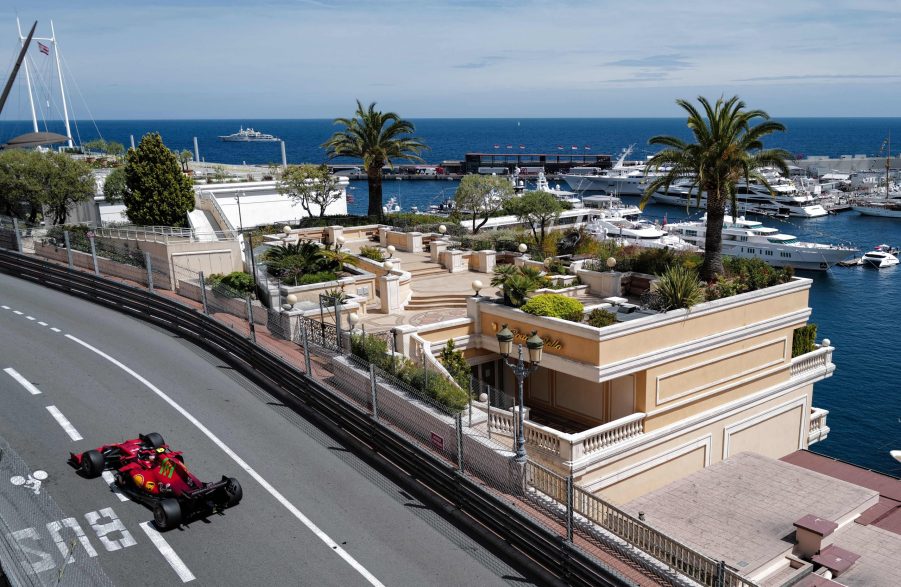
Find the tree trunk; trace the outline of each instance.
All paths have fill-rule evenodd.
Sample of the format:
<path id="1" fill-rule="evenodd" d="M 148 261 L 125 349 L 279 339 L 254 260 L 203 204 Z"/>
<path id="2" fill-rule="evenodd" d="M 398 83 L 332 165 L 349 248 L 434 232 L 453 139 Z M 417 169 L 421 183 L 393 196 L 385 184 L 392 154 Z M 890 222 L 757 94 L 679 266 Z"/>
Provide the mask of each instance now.
<path id="1" fill-rule="evenodd" d="M 382 196 L 382 170 L 380 165 L 367 168 L 368 186 L 369 193 L 368 200 L 368 215 L 372 217 L 382 218 L 383 214 L 382 205 L 383 207 Z"/>
<path id="2" fill-rule="evenodd" d="M 722 258 L 722 234 L 725 212 L 725 201 L 720 193 L 713 189 L 707 189 L 707 214 L 704 259 L 701 278 L 708 283 L 724 273 Z"/>

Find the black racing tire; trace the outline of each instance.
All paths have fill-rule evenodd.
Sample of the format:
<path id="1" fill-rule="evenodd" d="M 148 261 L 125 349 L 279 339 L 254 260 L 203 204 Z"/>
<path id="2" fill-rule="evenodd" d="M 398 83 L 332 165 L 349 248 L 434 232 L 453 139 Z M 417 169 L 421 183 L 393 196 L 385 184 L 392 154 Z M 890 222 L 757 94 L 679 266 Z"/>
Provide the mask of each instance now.
<path id="1" fill-rule="evenodd" d="M 156 449 L 163 447 L 166 444 L 163 438 L 158 432 L 153 432 L 145 435 L 141 435 L 142 440 L 146 441 L 150 446 L 151 448 Z"/>
<path id="2" fill-rule="evenodd" d="M 169 498 L 158 501 L 153 508 L 154 522 L 157 527 L 161 530 L 167 530 L 178 527 L 181 523 L 182 517 L 182 511 L 181 506 L 177 499 Z"/>
<path id="3" fill-rule="evenodd" d="M 238 480 L 234 478 L 228 478 L 227 482 L 223 489 L 223 492 L 225 496 L 225 507 L 234 507 L 240 502 L 243 496 L 243 490 Z"/>
<path id="4" fill-rule="evenodd" d="M 95 478 L 100 476 L 106 468 L 106 460 L 102 453 L 96 450 L 90 450 L 83 453 L 80 464 L 80 470 L 84 476 L 91 478 Z"/>

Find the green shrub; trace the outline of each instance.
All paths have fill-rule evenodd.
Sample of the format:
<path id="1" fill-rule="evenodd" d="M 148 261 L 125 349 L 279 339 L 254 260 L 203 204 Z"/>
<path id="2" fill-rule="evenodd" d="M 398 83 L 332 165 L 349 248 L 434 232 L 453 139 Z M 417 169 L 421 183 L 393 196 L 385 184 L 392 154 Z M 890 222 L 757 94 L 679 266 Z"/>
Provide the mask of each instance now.
<path id="1" fill-rule="evenodd" d="M 659 309 L 666 311 L 675 309 L 688 308 L 704 300 L 704 290 L 695 271 L 679 265 L 673 265 L 652 285 L 652 290 L 658 301 Z"/>
<path id="2" fill-rule="evenodd" d="M 595 308 L 589 313 L 588 320 L 588 324 L 596 328 L 600 328 L 614 324 L 617 322 L 616 315 L 613 313 L 601 308 Z"/>
<path id="3" fill-rule="evenodd" d="M 428 372 L 422 367 L 408 360 L 398 374 L 403 381 L 428 397 L 454 411 L 460 411 L 469 404 L 469 394 L 450 381 L 434 371 Z"/>
<path id="4" fill-rule="evenodd" d="M 439 360 L 448 371 L 460 387 L 465 391 L 470 392 L 471 386 L 471 369 L 462 352 L 456 349 L 453 339 L 448 339 L 445 346 L 441 351 L 439 356 Z"/>
<path id="5" fill-rule="evenodd" d="M 359 256 L 370 259 L 378 262 L 382 262 L 386 259 L 383 251 L 381 248 L 373 246 L 364 246 L 360 248 Z"/>
<path id="6" fill-rule="evenodd" d="M 244 272 L 237 271 L 226 275 L 221 280 L 222 284 L 239 292 L 247 294 L 253 293 L 255 289 L 255 285 L 253 277 L 249 274 Z"/>
<path id="7" fill-rule="evenodd" d="M 570 321 L 577 322 L 581 322 L 583 315 L 583 304 L 577 300 L 560 294 L 540 294 L 532 298 L 521 307 L 523 311 L 534 315 L 561 318 Z"/>
<path id="8" fill-rule="evenodd" d="M 338 279 L 338 277 L 336 273 L 332 271 L 319 271 L 312 273 L 307 273 L 299 276 L 295 281 L 296 285 L 306 285 L 334 281 Z"/>
<path id="9" fill-rule="evenodd" d="M 389 354 L 387 342 L 381 338 L 368 335 L 351 335 L 351 350 L 352 354 L 360 358 L 385 370 L 390 369 L 391 358 Z"/>
<path id="10" fill-rule="evenodd" d="M 792 349 L 792 358 L 814 351 L 815 350 L 817 327 L 816 323 L 811 323 L 794 330 L 793 334 Z"/>

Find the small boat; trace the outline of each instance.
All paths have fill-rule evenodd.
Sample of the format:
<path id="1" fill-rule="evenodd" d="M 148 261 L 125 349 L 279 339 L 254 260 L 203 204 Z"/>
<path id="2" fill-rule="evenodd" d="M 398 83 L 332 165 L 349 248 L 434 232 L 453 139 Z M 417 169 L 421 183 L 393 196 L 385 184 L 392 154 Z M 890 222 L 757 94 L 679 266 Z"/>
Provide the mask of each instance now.
<path id="1" fill-rule="evenodd" d="M 382 208 L 384 214 L 398 213 L 402 211 L 395 197 L 391 197 Z"/>
<path id="2" fill-rule="evenodd" d="M 275 142 L 281 140 L 273 135 L 261 132 L 249 127 L 247 128 L 240 127 L 240 130 L 236 133 L 228 135 L 220 135 L 219 140 L 227 142 Z"/>
<path id="3" fill-rule="evenodd" d="M 883 244 L 875 247 L 873 251 L 865 253 L 861 260 L 861 264 L 876 268 L 883 268 L 893 266 L 899 264 L 899 260 L 896 255 L 900 250 Z"/>

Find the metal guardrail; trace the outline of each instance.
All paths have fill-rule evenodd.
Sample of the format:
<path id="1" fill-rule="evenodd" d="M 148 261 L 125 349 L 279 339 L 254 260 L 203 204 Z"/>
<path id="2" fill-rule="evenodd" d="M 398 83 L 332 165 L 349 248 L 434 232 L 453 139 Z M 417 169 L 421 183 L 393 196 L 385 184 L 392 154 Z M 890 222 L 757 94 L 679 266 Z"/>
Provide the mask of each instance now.
<path id="1" fill-rule="evenodd" d="M 514 548 L 569 584 L 589 586 L 629 584 L 623 578 L 577 547 L 532 519 L 528 515 L 491 493 L 449 465 L 376 420 L 368 413 L 330 390 L 272 353 L 213 319 L 176 301 L 146 291 L 89 274 L 72 271 L 10 251 L 0 250 L 0 271 L 30 281 L 70 294 L 152 323 L 176 333 L 218 356 L 252 380 L 283 397 L 299 401 L 398 465 L 433 491 L 454 504 Z"/>

